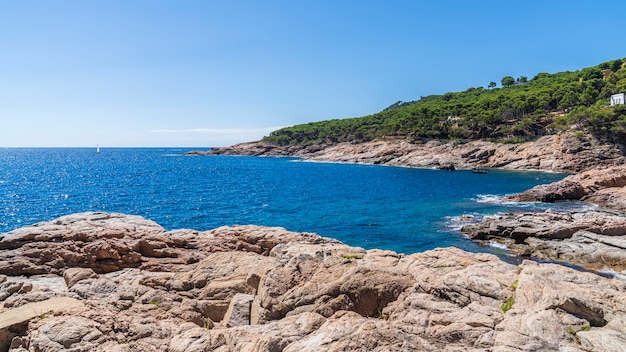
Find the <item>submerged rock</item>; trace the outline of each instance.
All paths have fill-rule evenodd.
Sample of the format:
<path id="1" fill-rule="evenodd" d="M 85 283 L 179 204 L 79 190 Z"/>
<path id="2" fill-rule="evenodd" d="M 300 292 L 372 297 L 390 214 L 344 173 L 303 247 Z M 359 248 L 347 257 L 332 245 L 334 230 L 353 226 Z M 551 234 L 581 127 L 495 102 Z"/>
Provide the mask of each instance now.
<path id="1" fill-rule="evenodd" d="M 120 214 L 82 213 L 4 233 L 0 242 L 0 263 L 5 276 L 0 276 L 0 316 L 52 297 L 67 297 L 78 304 L 69 309 L 52 309 L 28 319 L 28 323 L 0 329 L 0 348 L 14 351 L 402 351 L 411 350 L 434 351 L 524 351 L 551 350 L 616 351 L 625 344 L 623 329 L 626 323 L 626 283 L 558 265 L 526 261 L 520 266 L 509 264 L 492 255 L 471 253 L 450 247 L 409 255 L 380 250 L 366 250 L 308 233 L 294 233 L 278 228 L 239 226 L 200 232 L 189 230 L 166 231 L 150 220 Z"/>

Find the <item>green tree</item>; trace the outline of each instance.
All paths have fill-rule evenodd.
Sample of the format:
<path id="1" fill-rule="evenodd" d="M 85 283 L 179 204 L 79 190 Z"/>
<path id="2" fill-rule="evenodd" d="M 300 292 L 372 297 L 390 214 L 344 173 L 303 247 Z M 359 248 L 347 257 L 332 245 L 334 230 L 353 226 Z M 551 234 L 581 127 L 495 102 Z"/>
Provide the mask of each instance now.
<path id="1" fill-rule="evenodd" d="M 580 94 L 580 101 L 584 104 L 588 106 L 594 103 L 598 95 L 598 91 L 589 86 Z"/>
<path id="2" fill-rule="evenodd" d="M 610 62 L 609 67 L 614 72 L 620 69 L 623 62 L 623 60 L 619 59 Z"/>
<path id="3" fill-rule="evenodd" d="M 603 78 L 603 75 L 601 71 L 598 67 L 592 67 L 590 68 L 586 68 L 582 70 L 582 73 L 581 78 L 584 80 L 599 79 Z"/>
<path id="4" fill-rule="evenodd" d="M 516 86 L 514 77 L 509 76 L 502 78 L 502 85 L 508 89 L 497 89 L 469 88 L 465 91 L 425 96 L 415 101 L 394 103 L 380 112 L 359 118 L 341 119 L 298 125 L 275 131 L 263 139 L 269 142 L 284 145 L 306 145 L 323 143 L 360 142 L 390 138 L 403 138 L 413 141 L 424 141 L 434 138 L 440 139 L 457 138 L 469 139 L 486 138 L 500 139 L 509 137 L 530 138 L 553 132 L 557 129 L 567 130 L 573 127 L 589 131 L 605 138 L 618 138 L 626 143 L 626 105 L 618 112 L 608 108 L 608 98 L 611 94 L 626 92 L 626 68 L 620 68 L 623 58 L 585 69 L 555 73 L 540 73 L 526 83 L 523 75 L 517 79 L 520 84 Z M 618 68 L 604 80 L 600 70 L 604 68 Z M 555 114 L 558 110 L 569 113 L 564 116 Z M 494 88 L 497 82 L 490 82 L 488 88 Z M 573 113 L 576 108 L 582 108 Z"/>
<path id="5" fill-rule="evenodd" d="M 519 82 L 522 83 L 527 83 L 528 81 L 528 80 L 527 76 L 520 76 L 518 79 Z"/>
<path id="6" fill-rule="evenodd" d="M 511 76 L 506 76 L 502 78 L 501 83 L 503 87 L 508 87 L 512 86 L 515 82 L 515 79 Z"/>
<path id="7" fill-rule="evenodd" d="M 578 96 L 575 92 L 571 91 L 567 91 L 563 96 L 559 102 L 558 107 L 565 110 L 576 105 L 578 102 Z"/>

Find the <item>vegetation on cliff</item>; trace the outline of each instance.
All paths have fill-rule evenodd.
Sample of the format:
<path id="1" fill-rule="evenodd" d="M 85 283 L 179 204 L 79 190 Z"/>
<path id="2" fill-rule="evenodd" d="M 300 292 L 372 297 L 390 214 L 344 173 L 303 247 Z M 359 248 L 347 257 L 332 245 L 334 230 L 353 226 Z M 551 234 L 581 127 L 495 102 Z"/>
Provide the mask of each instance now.
<path id="1" fill-rule="evenodd" d="M 338 119 L 298 125 L 277 130 L 263 139 L 268 142 L 280 145 L 299 145 L 348 142 L 364 142 L 380 139 L 409 139 L 413 140 L 436 139 L 489 139 L 506 142 L 524 141 L 563 130 L 573 129 L 593 133 L 599 137 L 616 141 L 626 140 L 626 105 L 610 107 L 609 98 L 614 94 L 626 92 L 626 65 L 623 58 L 573 72 L 541 73 L 529 80 L 524 75 L 516 79 L 508 75 L 501 79 L 502 88 L 496 88 L 496 82 L 490 82 L 487 89 L 482 87 L 470 88 L 462 92 L 449 92 L 442 95 L 427 96 L 411 102 L 396 102 L 379 113 L 357 118 Z"/>

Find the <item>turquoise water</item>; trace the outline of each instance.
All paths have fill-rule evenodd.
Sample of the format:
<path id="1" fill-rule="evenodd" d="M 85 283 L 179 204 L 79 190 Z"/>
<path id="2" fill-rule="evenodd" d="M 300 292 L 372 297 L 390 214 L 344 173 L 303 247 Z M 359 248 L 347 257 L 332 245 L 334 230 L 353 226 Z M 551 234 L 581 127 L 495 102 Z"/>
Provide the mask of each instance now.
<path id="1" fill-rule="evenodd" d="M 206 230 L 225 225 L 242 224 L 281 226 L 293 231 L 315 232 L 356 246 L 388 249 L 404 253 L 410 253 L 451 245 L 474 251 L 498 251 L 494 248 L 479 246 L 465 239 L 458 231 L 458 216 L 468 214 L 480 217 L 501 212 L 552 207 L 569 207 L 574 205 L 504 204 L 498 201 L 500 196 L 522 191 L 535 185 L 559 180 L 566 175 L 540 172 L 511 172 L 492 170 L 487 174 L 474 174 L 468 171 L 442 171 L 391 167 L 302 162 L 292 158 L 274 158 L 219 156 L 196 157 L 180 156 L 187 149 L 104 149 L 98 154 L 92 149 L 0 149 L 0 233 L 67 214 L 88 211 L 120 212 L 142 216 L 157 222 L 167 229 L 188 228 Z"/>

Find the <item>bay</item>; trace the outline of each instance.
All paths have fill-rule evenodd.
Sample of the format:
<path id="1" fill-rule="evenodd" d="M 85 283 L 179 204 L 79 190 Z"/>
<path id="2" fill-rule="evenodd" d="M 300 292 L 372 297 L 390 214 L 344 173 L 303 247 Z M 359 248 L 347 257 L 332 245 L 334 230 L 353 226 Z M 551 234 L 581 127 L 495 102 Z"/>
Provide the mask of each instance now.
<path id="1" fill-rule="evenodd" d="M 456 246 L 467 250 L 501 253 L 498 248 L 481 246 L 466 239 L 457 229 L 464 223 L 459 216 L 472 215 L 474 220 L 501 212 L 542 210 L 548 208 L 568 208 L 582 206 L 576 203 L 538 204 L 507 204 L 499 201 L 503 195 L 519 192 L 534 186 L 562 179 L 566 174 L 541 172 L 489 170 L 488 174 L 475 174 L 469 171 L 444 171 L 381 166 L 302 162 L 294 158 L 280 158 L 229 156 L 192 157 L 180 155 L 190 149 L 160 148 L 103 148 L 97 154 L 95 148 L 43 149 L 12 148 L 0 150 L 0 233 L 67 214 L 89 211 L 118 212 L 142 216 L 155 221 L 167 229 L 189 228 L 207 230 L 226 225 L 249 224 L 284 227 L 293 231 L 314 232 L 356 246 L 394 250 L 401 253 L 414 253 L 437 247 Z"/>

